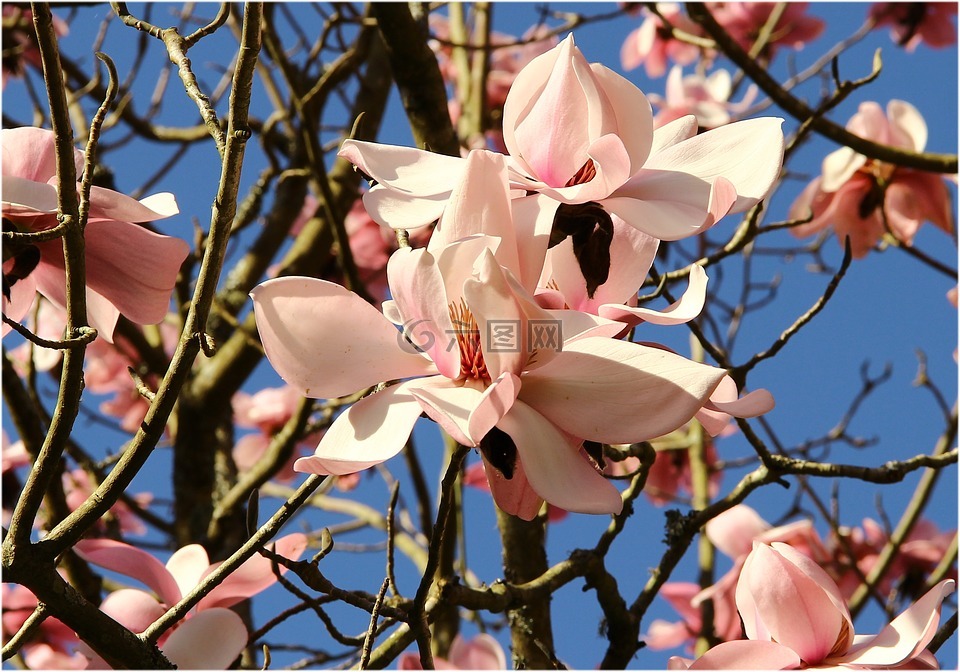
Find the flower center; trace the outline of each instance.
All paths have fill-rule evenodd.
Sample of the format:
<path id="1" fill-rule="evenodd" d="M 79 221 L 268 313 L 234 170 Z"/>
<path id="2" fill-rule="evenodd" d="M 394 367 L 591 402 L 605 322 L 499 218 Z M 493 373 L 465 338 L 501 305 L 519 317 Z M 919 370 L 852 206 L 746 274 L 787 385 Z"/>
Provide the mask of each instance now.
<path id="1" fill-rule="evenodd" d="M 596 167 L 594 161 L 591 159 L 587 159 L 585 163 L 577 172 L 574 176 L 570 178 L 564 186 L 567 187 L 585 183 L 590 181 L 596 177 Z"/>
<path id="2" fill-rule="evenodd" d="M 491 377 L 484 361 L 481 343 L 481 335 L 476 320 L 462 298 L 459 304 L 453 303 L 449 304 L 449 312 L 460 353 L 460 380 L 477 380 L 489 384 Z"/>

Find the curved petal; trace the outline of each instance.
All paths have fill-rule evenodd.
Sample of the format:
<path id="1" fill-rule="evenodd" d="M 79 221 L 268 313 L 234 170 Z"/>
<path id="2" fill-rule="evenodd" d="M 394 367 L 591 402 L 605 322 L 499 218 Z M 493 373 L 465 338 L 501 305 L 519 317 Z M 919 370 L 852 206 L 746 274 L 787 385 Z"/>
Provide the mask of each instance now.
<path id="1" fill-rule="evenodd" d="M 942 602 L 946 596 L 954 592 L 956 588 L 956 582 L 948 579 L 937 584 L 874 637 L 859 642 L 842 656 L 831 660 L 831 662 L 867 667 L 900 665 L 918 656 L 928 645 L 936 632 L 939 622 Z"/>
<path id="2" fill-rule="evenodd" d="M 97 221 L 110 220 L 127 223 L 148 222 L 169 217 L 179 213 L 179 208 L 173 194 L 167 193 L 156 194 L 139 201 L 123 194 L 109 189 L 93 186 L 90 195 L 90 209 L 88 222 L 92 223 Z"/>
<path id="3" fill-rule="evenodd" d="M 154 233 L 134 224 L 123 221 L 90 221 L 85 232 L 87 285 L 106 298 L 126 317 L 137 324 L 156 324 L 163 320 L 170 308 L 170 299 L 182 263 L 190 251 L 190 246 L 181 239 Z"/>
<path id="4" fill-rule="evenodd" d="M 652 155 L 645 164 L 644 169 L 673 170 L 685 172 L 712 183 L 717 177 L 723 177 L 732 183 L 739 197 L 730 212 L 742 212 L 763 199 L 779 176 L 782 163 L 784 143 L 782 129 L 783 118 L 763 117 L 738 122 L 717 128 L 678 143 Z"/>
<path id="5" fill-rule="evenodd" d="M 363 205 L 370 216 L 377 224 L 395 229 L 414 229 L 425 226 L 437 220 L 441 215 L 449 197 L 449 192 L 444 192 L 422 196 L 394 190 L 379 184 L 370 188 L 362 197 Z"/>
<path id="6" fill-rule="evenodd" d="M 528 405 L 518 401 L 502 419 L 497 426 L 511 437 L 516 445 L 519 461 L 522 461 L 525 474 L 532 488 L 549 503 L 569 511 L 586 513 L 615 514 L 622 510 L 622 502 L 619 492 L 613 484 L 602 476 L 586 458 L 582 456 L 578 448 L 547 419 Z"/>
<path id="7" fill-rule="evenodd" d="M 227 669 L 240 654 L 246 645 L 248 638 L 246 627 L 239 615 L 228 609 L 216 608 L 197 613 L 186 620 L 174 631 L 160 648 L 165 656 L 180 669 Z"/>
<path id="8" fill-rule="evenodd" d="M 765 641 L 737 640 L 719 644 L 706 652 L 686 669 L 693 670 L 720 670 L 724 669 L 737 670 L 782 670 L 797 669 L 801 667 L 801 658 L 790 648 L 775 642 Z"/>
<path id="9" fill-rule="evenodd" d="M 31 127 L 10 128 L 0 131 L 0 142 L 2 142 L 2 175 L 11 175 L 38 182 L 45 182 L 56 176 L 57 172 L 55 148 L 55 136 L 52 130 Z M 74 148 L 75 166 L 78 172 L 83 168 L 83 154 Z"/>
<path id="10" fill-rule="evenodd" d="M 848 147 L 843 147 L 825 156 L 821 166 L 822 178 L 819 186 L 825 193 L 831 193 L 838 190 L 862 167 L 866 164 L 867 158 Z"/>
<path id="11" fill-rule="evenodd" d="M 469 417 L 480 403 L 483 393 L 472 385 L 458 385 L 448 380 L 441 379 L 430 385 L 423 385 L 411 390 L 411 394 L 419 401 L 423 411 L 428 417 L 438 423 L 442 429 L 461 445 L 475 447 L 483 436 L 473 437 L 470 432 Z"/>
<path id="12" fill-rule="evenodd" d="M 157 593 L 163 603 L 169 605 L 176 604 L 182 596 L 177 582 L 160 560 L 145 551 L 123 543 L 106 539 L 85 539 L 78 542 L 73 549 L 86 561 L 109 570 L 137 579 Z"/>
<path id="13" fill-rule="evenodd" d="M 15 322 L 20 322 L 27 315 L 34 303 L 37 292 L 36 274 L 32 273 L 25 278 L 18 280 L 10 289 L 10 300 L 4 295 L 2 299 L 2 310 L 4 315 Z M 10 259 L 4 265 L 4 272 L 8 271 L 14 265 L 14 260 Z M 3 322 L 2 329 L 2 335 L 4 336 L 11 331 L 11 327 Z"/>
<path id="14" fill-rule="evenodd" d="M 770 529 L 770 525 L 752 508 L 743 504 L 739 504 L 715 517 L 706 524 L 705 531 L 710 542 L 730 558 L 736 558 L 747 555 L 752 548 L 752 543 L 754 539 L 766 530 Z"/>
<path id="15" fill-rule="evenodd" d="M 449 193 L 460 180 L 465 168 L 465 161 L 458 157 L 452 157 L 413 148 L 347 139 L 342 144 L 338 155 L 354 164 L 365 174 L 394 191 L 402 192 L 415 196 L 434 196 Z"/>
<path id="16" fill-rule="evenodd" d="M 294 465 L 294 470 L 302 473 L 343 475 L 354 473 L 388 460 L 401 451 L 422 411 L 420 403 L 411 393 L 411 386 L 422 381 L 411 381 L 393 386 L 362 399 L 351 406 L 338 417 L 326 432 L 312 456 L 299 458 Z"/>
<path id="17" fill-rule="evenodd" d="M 451 319 L 444 279 L 441 274 L 435 257 L 425 248 L 414 249 L 407 247 L 399 249 L 391 255 L 387 265 L 387 275 L 393 298 L 404 320 L 403 329 L 408 338 L 435 363 L 440 373 L 448 378 L 455 379 L 459 375 L 460 363 L 460 352 L 453 337 L 454 329 Z"/>
<path id="18" fill-rule="evenodd" d="M 32 218 L 38 213 L 52 214 L 57 212 L 58 206 L 57 189 L 52 185 L 35 181 L 14 175 L 3 174 L 2 179 L 3 212 L 5 217 L 14 217 L 19 216 Z"/>
<path id="19" fill-rule="evenodd" d="M 518 268 L 515 274 L 525 290 L 531 294 L 535 291 L 545 260 L 556 211 L 561 203 L 540 193 L 511 199 L 512 220 L 515 230 L 515 239 L 524 241 L 522 245 L 518 245 Z"/>
<path id="20" fill-rule="evenodd" d="M 695 416 L 709 435 L 714 437 L 720 434 L 731 423 L 731 414 L 709 408 L 706 404 Z M 725 376 L 710 398 L 707 403 L 726 402 L 737 401 L 739 394 L 736 384 L 730 376 Z M 744 553 L 750 552 L 749 546 Z"/>
<path id="21" fill-rule="evenodd" d="M 342 396 L 383 381 L 432 373 L 433 365 L 407 345 L 402 336 L 376 309 L 342 286 L 326 281 L 302 277 L 284 277 L 264 282 L 251 292 L 258 329 L 268 359 L 284 380 L 311 397 L 322 398 Z"/>
<path id="22" fill-rule="evenodd" d="M 203 546 L 199 544 L 190 544 L 177 550 L 169 559 L 166 564 L 167 569 L 177 582 L 182 596 L 187 595 L 199 582 L 210 566 L 209 558 Z"/>
<path id="23" fill-rule="evenodd" d="M 698 127 L 698 122 L 695 115 L 689 114 L 674 120 L 655 129 L 653 135 L 653 143 L 650 152 L 651 157 L 672 146 L 697 135 Z"/>
<path id="24" fill-rule="evenodd" d="M 219 607 L 228 607 L 257 594 L 276 583 L 277 578 L 273 571 L 271 559 L 256 553 L 243 563 L 200 601 L 197 606 L 198 611 Z M 294 533 L 280 538 L 270 544 L 274 552 L 291 560 L 297 560 L 306 548 L 308 541 L 303 533 Z M 217 569 L 222 562 L 212 564 L 204 573 L 204 578 Z M 279 570 L 282 574 L 287 569 L 281 566 Z"/>
<path id="25" fill-rule="evenodd" d="M 469 415 L 468 426 L 470 436 L 475 438 L 478 442 L 495 426 L 514 404 L 519 394 L 522 380 L 517 376 L 509 372 L 504 372 L 484 391 L 480 401 Z"/>
<path id="26" fill-rule="evenodd" d="M 142 590 L 132 589 L 122 589 L 111 592 L 100 605 L 100 610 L 134 633 L 142 633 L 151 624 L 166 612 L 166 608 L 159 603 L 156 598 Z"/>
<path id="27" fill-rule="evenodd" d="M 458 634 L 450 647 L 449 656 L 450 662 L 462 670 L 503 670 L 507 668 L 505 653 L 498 641 L 489 634 L 481 633 L 468 642 Z"/>
<path id="28" fill-rule="evenodd" d="M 922 152 L 926 145 L 928 134 L 927 126 L 923 118 L 915 107 L 906 101 L 893 99 L 887 103 L 887 116 L 889 120 L 892 132 L 895 136 L 894 140 L 911 151 Z"/>
<path id="29" fill-rule="evenodd" d="M 693 265 L 690 272 L 688 288 L 680 298 L 668 307 L 661 311 L 646 308 L 607 304 L 600 306 L 599 313 L 602 317 L 630 324 L 643 321 L 659 325 L 673 325 L 686 323 L 698 316 L 702 310 L 705 302 L 708 277 L 701 266 Z"/>
<path id="30" fill-rule="evenodd" d="M 649 102 L 641 90 L 631 82 L 612 70 L 598 63 L 594 63 L 590 66 L 599 84 L 610 103 L 610 108 L 616 119 L 616 132 L 623 144 L 629 157 L 631 175 L 639 169 L 650 154 L 654 136 L 652 110 Z"/>
<path id="31" fill-rule="evenodd" d="M 767 413 L 775 407 L 775 401 L 770 392 L 764 389 L 759 389 L 751 392 L 737 399 L 730 401 L 720 401 L 708 400 L 704 407 L 709 410 L 718 411 L 734 417 L 745 418 L 755 417 Z"/>
<path id="32" fill-rule="evenodd" d="M 519 517 L 523 520 L 530 521 L 537 517 L 545 500 L 532 488 L 526 476 L 521 459 L 517 460 L 514 467 L 512 478 L 508 479 L 481 454 L 482 464 L 490 491 L 497 506 L 505 513 Z"/>
<path id="33" fill-rule="evenodd" d="M 520 398 L 565 431 L 577 437 L 608 443 L 631 443 L 661 436 L 677 428 L 693 417 L 725 375 L 724 371 L 694 362 L 670 352 L 646 346 L 604 338 L 585 338 L 569 344 L 549 363 L 524 376 Z"/>

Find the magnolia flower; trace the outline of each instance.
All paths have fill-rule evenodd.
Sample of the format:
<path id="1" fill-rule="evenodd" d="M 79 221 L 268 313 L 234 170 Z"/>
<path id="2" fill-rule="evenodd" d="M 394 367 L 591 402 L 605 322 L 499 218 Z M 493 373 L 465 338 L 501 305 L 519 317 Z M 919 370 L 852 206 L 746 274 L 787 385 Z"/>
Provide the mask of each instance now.
<path id="1" fill-rule="evenodd" d="M 517 76 L 504 105 L 503 129 L 511 187 L 515 192 L 541 195 L 538 206 L 551 220 L 561 205 L 596 204 L 647 234 L 663 240 L 680 239 L 704 230 L 730 212 L 741 212 L 761 200 L 780 173 L 783 147 L 781 119 L 764 118 L 738 122 L 697 136 L 696 118 L 688 116 L 654 132 L 650 105 L 643 93 L 627 80 L 600 64 L 588 64 L 570 35 L 555 48 L 531 61 Z M 339 152 L 376 182 L 363 199 L 373 219 L 395 228 L 417 228 L 438 219 L 464 173 L 465 160 L 415 149 L 345 140 Z"/>
<path id="2" fill-rule="evenodd" d="M 238 391 L 233 397 L 232 402 L 235 424 L 237 428 L 256 428 L 258 432 L 246 434 L 238 439 L 232 451 L 233 460 L 239 472 L 246 472 L 259 462 L 269 447 L 273 435 L 281 429 L 293 415 L 302 397 L 299 391 L 289 386 L 278 388 L 265 388 L 253 394 Z M 316 437 L 306 437 L 292 453 L 288 461 L 277 473 L 277 479 L 284 483 L 294 478 L 293 464 L 299 456 L 301 446 L 307 443 L 316 443 Z"/>
<path id="3" fill-rule="evenodd" d="M 908 52 L 913 52 L 922 42 L 933 48 L 943 48 L 957 43 L 957 29 L 950 17 L 957 15 L 957 4 L 948 2 L 877 2 L 872 5 L 869 15 L 875 22 L 875 28 L 891 25 L 891 37 L 895 43 L 906 48 Z"/>
<path id="4" fill-rule="evenodd" d="M 39 70 L 42 66 L 33 25 L 33 14 L 31 10 L 12 4 L 6 4 L 2 7 L 3 29 L 2 86 L 4 89 L 9 77 L 19 78 L 23 76 L 23 64 L 28 63 Z M 69 34 L 68 24 L 58 16 L 51 14 L 53 28 L 58 38 Z"/>
<path id="5" fill-rule="evenodd" d="M 506 656 L 498 641 L 490 635 L 481 633 L 471 640 L 466 640 L 458 633 L 450 645 L 449 659 L 434 657 L 435 669 L 464 670 L 502 670 L 507 669 Z M 400 656 L 398 663 L 398 670 L 422 670 L 419 654 L 405 653 Z"/>
<path id="6" fill-rule="evenodd" d="M 80 641 L 74 631 L 54 617 L 48 616 L 36 628 L 29 640 L 18 651 L 29 669 L 84 669 L 87 665 L 87 658 L 77 650 Z M 4 583 L 2 587 L 2 623 L 3 641 L 7 641 L 17 633 L 35 610 L 38 604 L 36 596 L 28 589 L 20 585 Z"/>
<path id="7" fill-rule="evenodd" d="M 711 129 L 730 123 L 732 115 L 742 114 L 750 107 L 758 92 L 756 85 L 751 85 L 739 103 L 730 102 L 732 87 L 731 77 L 728 71 L 719 69 L 708 76 L 698 74 L 682 75 L 682 68 L 674 65 L 666 79 L 665 98 L 654 94 L 649 95 L 650 102 L 660 109 L 654 118 L 654 126 L 659 127 L 688 115 L 694 115 L 700 128 Z"/>
<path id="8" fill-rule="evenodd" d="M 926 649 L 937 629 L 942 600 L 955 590 L 955 581 L 943 580 L 876 635 L 856 636 L 852 619 L 836 584 L 816 562 L 787 544 L 754 542 L 753 550 L 746 558 L 736 591 L 736 602 L 747 639 L 720 643 L 693 662 L 677 657 L 670 658 L 669 669 L 787 669 L 822 667 L 893 668 L 912 663 L 936 667 L 936 661 Z"/>
<path id="9" fill-rule="evenodd" d="M 715 19 L 745 51 L 751 50 L 778 3 L 766 2 L 723 2 L 714 4 L 712 10 Z M 823 32 L 825 25 L 823 20 L 805 15 L 808 3 L 804 2 L 787 3 L 780 17 L 770 33 L 770 37 L 761 54 L 769 60 L 773 58 L 777 49 L 781 46 L 787 46 L 797 50 L 802 49 L 806 42 L 816 39 Z"/>
<path id="10" fill-rule="evenodd" d="M 647 15 L 642 24 L 628 35 L 622 46 L 620 55 L 622 67 L 626 70 L 632 70 L 643 64 L 649 77 L 656 78 L 664 75 L 668 58 L 678 65 L 690 65 L 700 56 L 700 48 L 673 38 L 670 31 L 666 29 L 661 17 L 645 9 Z M 678 4 L 662 2 L 656 5 L 658 11 L 672 26 L 689 34 L 698 36 L 702 34 L 700 27 L 685 15 Z"/>
<path id="11" fill-rule="evenodd" d="M 862 258 L 881 238 L 887 229 L 900 241 L 908 245 L 925 219 L 950 234 L 953 226 L 949 193 L 941 175 L 901 167 L 868 158 L 846 146 L 826 156 L 822 165 L 822 174 L 807 186 L 791 207 L 790 218 L 801 219 L 813 213 L 812 221 L 790 229 L 798 237 L 809 236 L 831 225 L 840 243 L 849 236 L 853 257 Z M 886 116 L 876 102 L 864 102 L 845 127 L 851 132 L 872 141 L 917 152 L 923 151 L 927 138 L 927 126 L 916 108 L 904 101 L 893 100 L 888 103 Z"/>
<path id="12" fill-rule="evenodd" d="M 83 468 L 77 468 L 63 474 L 62 480 L 67 506 L 73 511 L 87 501 L 88 497 L 96 490 L 96 485 L 91 479 L 89 474 Z M 143 535 L 147 532 L 146 526 L 128 505 L 124 501 L 119 501 L 110 508 L 110 516 L 115 518 L 120 531 L 126 534 Z M 130 498 L 142 508 L 148 507 L 153 500 L 153 495 L 148 492 L 133 494 Z M 105 527 L 105 520 L 101 518 L 94 527 L 101 532 Z"/>
<path id="13" fill-rule="evenodd" d="M 139 201 L 105 188 L 91 187 L 89 220 L 85 232 L 87 318 L 105 340 L 111 342 L 117 319 L 121 313 L 137 324 L 156 324 L 164 318 L 181 264 L 190 250 L 183 240 L 154 233 L 132 222 L 147 222 L 171 216 L 179 212 L 173 196 L 167 193 L 154 195 Z M 18 231 L 38 231 L 56 227 L 57 200 L 54 137 L 53 132 L 35 127 L 2 130 L 2 179 L 4 228 L 10 223 Z M 4 245 L 4 282 L 3 313 L 18 322 L 27 314 L 37 291 L 58 307 L 65 307 L 65 279 L 62 241 L 53 240 L 39 243 Z M 83 153 L 75 149 L 74 156 L 78 172 L 83 168 Z M 4 324 L 2 334 L 11 329 Z"/>
<path id="14" fill-rule="evenodd" d="M 77 543 L 74 550 L 87 562 L 138 580 L 154 593 L 136 589 L 120 589 L 109 594 L 100 605 L 102 611 L 135 633 L 141 633 L 170 607 L 176 604 L 222 563 L 210 563 L 205 550 L 198 543 L 183 547 L 173 554 L 165 565 L 150 554 L 135 547 L 108 539 L 85 539 Z M 169 660 L 182 669 L 226 669 L 246 646 L 248 637 L 245 624 L 229 607 L 261 592 L 276 582 L 271 560 L 255 554 L 208 593 L 176 628 L 164 634 L 157 644 Z M 278 539 L 275 543 L 276 553 L 294 560 L 306 549 L 306 535 L 295 533 Z M 94 652 L 85 648 L 94 668 L 105 663 Z"/>
<path id="15" fill-rule="evenodd" d="M 601 476 L 580 447 L 582 442 L 629 443 L 662 435 L 690 419 L 705 403 L 725 373 L 662 350 L 608 338 L 622 330 L 623 324 L 573 311 L 548 311 L 537 305 L 530 293 L 540 273 L 550 221 L 513 216 L 503 156 L 475 150 L 468 155 L 466 173 L 427 248 L 398 250 L 391 257 L 387 270 L 393 301 L 385 302 L 382 314 L 340 285 L 309 278 L 281 278 L 263 283 L 252 292 L 258 328 L 267 358 L 287 382 L 314 398 L 338 397 L 386 381 L 408 379 L 356 402 L 335 420 L 312 457 L 299 459 L 295 468 L 309 473 L 348 474 L 382 462 L 400 451 L 420 414 L 424 412 L 460 443 L 480 448 L 495 500 L 504 511 L 529 519 L 535 516 L 544 500 L 571 511 L 601 513 L 620 511 L 622 504 L 617 489 Z M 476 233 L 497 230 L 501 236 Z M 404 325 L 400 336 L 394 325 Z"/>
<path id="16" fill-rule="evenodd" d="M 755 542 L 768 543 L 784 543 L 821 563 L 829 560 L 829 553 L 809 520 L 803 520 L 773 528 L 750 507 L 742 504 L 733 507 L 709 521 L 705 529 L 706 536 L 719 551 L 734 561 L 733 567 L 711 587 L 702 589 L 698 584 L 681 582 L 665 584 L 661 594 L 680 615 L 682 620 L 674 623 L 658 620 L 652 622 L 644 638 L 648 645 L 657 649 L 672 648 L 685 643 L 692 644 L 700 633 L 702 603 L 708 599 L 712 600 L 715 614 L 713 631 L 720 640 L 731 641 L 743 636 L 735 600 L 735 592 L 746 559 Z"/>

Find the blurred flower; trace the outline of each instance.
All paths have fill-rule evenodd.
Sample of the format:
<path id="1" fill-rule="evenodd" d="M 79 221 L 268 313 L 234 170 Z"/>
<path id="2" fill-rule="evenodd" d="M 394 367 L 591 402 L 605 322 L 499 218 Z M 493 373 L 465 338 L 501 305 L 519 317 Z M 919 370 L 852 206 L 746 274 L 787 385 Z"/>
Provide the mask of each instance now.
<path id="1" fill-rule="evenodd" d="M 703 129 L 712 129 L 730 123 L 732 115 L 737 115 L 746 111 L 755 100 L 758 90 L 755 84 L 750 85 L 740 102 L 734 103 L 728 101 L 732 92 L 731 78 L 728 71 L 719 68 L 707 77 L 700 74 L 682 75 L 682 68 L 674 65 L 666 79 L 665 98 L 654 94 L 647 95 L 651 103 L 660 109 L 654 118 L 654 125 L 658 128 L 670 122 L 691 114 L 697 117 L 698 126 Z"/>
<path id="2" fill-rule="evenodd" d="M 87 318 L 104 340 L 111 342 L 118 317 L 121 313 L 137 324 L 156 324 L 164 318 L 181 264 L 191 248 L 182 240 L 154 233 L 133 222 L 148 222 L 178 214 L 179 210 L 172 194 L 158 194 L 139 201 L 114 191 L 94 186 L 91 191 L 88 223 L 85 232 Z M 57 181 L 53 132 L 38 128 L 2 129 L 3 218 L 5 231 L 9 225 L 18 231 L 40 231 L 57 226 Z M 62 240 L 35 243 L 5 243 L 3 270 L 3 313 L 17 322 L 27 314 L 37 291 L 62 309 L 66 300 Z M 83 168 L 83 153 L 75 149 L 74 156 L 78 172 Z M 5 324 L 2 332 L 5 336 L 11 328 Z"/>
<path id="3" fill-rule="evenodd" d="M 822 164 L 822 174 L 807 186 L 793 204 L 789 216 L 794 219 L 806 218 L 812 210 L 813 220 L 790 229 L 795 236 L 805 237 L 831 226 L 841 244 L 849 236 L 853 257 L 862 258 L 881 239 L 888 227 L 891 234 L 904 244 L 910 245 L 921 223 L 926 220 L 948 233 L 953 231 L 950 196 L 942 176 L 869 159 L 847 146 L 827 155 Z M 917 152 L 923 151 L 927 140 L 927 126 L 916 108 L 904 101 L 893 100 L 888 103 L 886 115 L 876 102 L 864 102 L 847 124 L 847 130 L 868 140 Z"/>
<path id="4" fill-rule="evenodd" d="M 32 11 L 21 6 L 5 3 L 2 8 L 3 25 L 2 84 L 4 89 L 9 77 L 19 78 L 23 76 L 25 62 L 40 70 L 41 66 L 40 54 L 36 42 Z M 52 24 L 57 38 L 66 36 L 69 32 L 68 24 L 56 15 L 52 15 Z"/>
<path id="5" fill-rule="evenodd" d="M 462 670 L 502 670 L 507 669 L 506 655 L 499 643 L 490 635 L 482 633 L 470 640 L 465 640 L 460 634 L 456 635 L 450 647 L 448 660 L 434 656 L 435 669 Z M 402 653 L 398 662 L 398 670 L 422 670 L 419 653 Z"/>
<path id="6" fill-rule="evenodd" d="M 956 2 L 877 2 L 872 5 L 869 15 L 875 22 L 875 28 L 891 26 L 891 37 L 894 42 L 912 52 L 923 42 L 932 48 L 943 48 L 957 43 L 957 29 L 950 17 L 957 15 L 958 8 Z"/>
<path id="7" fill-rule="evenodd" d="M 649 10 L 644 8 L 645 18 L 640 26 L 629 34 L 621 48 L 621 65 L 626 70 L 632 70 L 643 64 L 648 76 L 652 78 L 660 77 L 665 74 L 668 59 L 679 65 L 690 65 L 700 56 L 700 49 L 693 45 L 675 39 L 660 17 Z M 656 6 L 659 13 L 675 28 L 692 35 L 701 36 L 702 32 L 699 26 L 685 15 L 677 3 L 659 2 Z"/>
<path id="8" fill-rule="evenodd" d="M 779 3 L 767 2 L 719 2 L 711 4 L 714 18 L 746 52 L 751 50 L 771 17 L 774 10 L 779 7 Z M 768 60 L 772 60 L 779 47 L 784 46 L 799 50 L 808 42 L 813 41 L 823 32 L 825 25 L 821 19 L 805 15 L 809 3 L 803 2 L 785 3 L 782 13 L 770 32 L 770 37 L 760 54 Z"/>
<path id="9" fill-rule="evenodd" d="M 80 642 L 74 631 L 54 617 L 50 615 L 41 622 L 32 635 L 18 651 L 29 669 L 83 669 L 87 667 L 87 658 L 77 650 Z M 2 626 L 3 642 L 7 641 L 19 631 L 38 605 L 38 600 L 31 591 L 21 585 L 4 583 L 2 587 Z"/>
<path id="10" fill-rule="evenodd" d="M 941 581 L 875 636 L 856 636 L 850 614 L 837 586 L 825 571 L 810 558 L 786 544 L 754 542 L 753 549 L 745 560 L 736 591 L 736 603 L 747 639 L 720 643 L 693 662 L 675 656 L 670 659 L 670 669 L 790 669 L 826 666 L 878 669 L 908 666 L 936 667 L 936 660 L 925 649 L 937 630 L 942 600 L 955 590 L 955 581 Z"/>
<path id="11" fill-rule="evenodd" d="M 67 504 L 70 509 L 74 510 L 84 503 L 87 499 L 96 489 L 96 484 L 92 482 L 90 475 L 82 468 L 77 468 L 63 474 L 62 481 Z M 115 517 L 120 530 L 123 534 L 142 535 L 146 534 L 146 526 L 131 508 L 124 501 L 118 501 L 110 510 L 110 515 Z M 148 492 L 131 495 L 131 499 L 142 508 L 149 506 L 153 499 L 153 495 Z M 105 519 L 99 519 L 95 528 L 102 532 L 105 527 Z"/>

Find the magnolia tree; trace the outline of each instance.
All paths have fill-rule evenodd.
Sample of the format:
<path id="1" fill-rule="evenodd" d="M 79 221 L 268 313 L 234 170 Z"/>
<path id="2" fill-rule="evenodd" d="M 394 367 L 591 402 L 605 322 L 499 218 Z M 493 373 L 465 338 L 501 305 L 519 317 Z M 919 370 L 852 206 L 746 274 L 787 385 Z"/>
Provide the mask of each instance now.
<path id="1" fill-rule="evenodd" d="M 597 668 L 935 667 L 956 665 L 956 293 L 956 5 L 734 3 L 529 6 L 470 4 L 3 5 L 3 661 L 23 668 Z"/>

